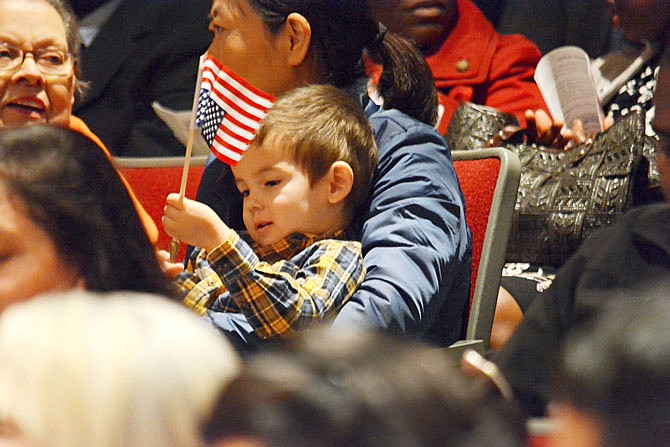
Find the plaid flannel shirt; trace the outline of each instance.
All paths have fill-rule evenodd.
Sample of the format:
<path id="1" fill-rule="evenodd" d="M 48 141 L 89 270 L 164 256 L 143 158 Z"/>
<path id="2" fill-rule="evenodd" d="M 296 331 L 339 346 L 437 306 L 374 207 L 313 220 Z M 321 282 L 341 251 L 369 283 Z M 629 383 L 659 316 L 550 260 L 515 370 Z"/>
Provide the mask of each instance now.
<path id="1" fill-rule="evenodd" d="M 351 297 L 363 281 L 365 274 L 360 242 L 335 239 L 344 237 L 344 231 L 339 231 L 327 239 L 320 239 L 315 236 L 295 233 L 270 246 L 262 247 L 253 245 L 233 231 L 231 237 L 210 253 L 203 250 L 194 250 L 184 272 L 174 281 L 184 297 L 184 303 L 202 316 L 210 309 L 215 312 L 227 312 L 242 313 L 261 339 L 290 335 L 313 321 L 329 318 Z"/>

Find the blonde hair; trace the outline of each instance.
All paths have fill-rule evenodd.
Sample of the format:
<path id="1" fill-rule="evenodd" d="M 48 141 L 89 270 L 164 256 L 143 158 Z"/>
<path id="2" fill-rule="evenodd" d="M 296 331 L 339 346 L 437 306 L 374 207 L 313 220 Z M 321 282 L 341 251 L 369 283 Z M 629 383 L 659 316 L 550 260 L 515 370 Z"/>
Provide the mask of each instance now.
<path id="1" fill-rule="evenodd" d="M 218 392 L 237 374 L 240 362 L 232 347 L 216 332 L 180 305 L 152 295 L 128 292 L 102 294 L 84 291 L 70 292 L 45 296 L 12 306 L 0 315 L 0 420 L 14 424 L 30 441 L 39 446 L 60 447 L 188 447 L 199 445 L 199 426 L 207 416 Z"/>

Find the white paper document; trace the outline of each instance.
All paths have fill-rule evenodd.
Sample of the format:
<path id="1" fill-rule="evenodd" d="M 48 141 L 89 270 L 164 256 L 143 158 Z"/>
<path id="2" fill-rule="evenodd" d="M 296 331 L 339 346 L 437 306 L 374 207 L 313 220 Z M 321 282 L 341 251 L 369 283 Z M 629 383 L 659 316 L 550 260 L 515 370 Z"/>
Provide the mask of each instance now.
<path id="1" fill-rule="evenodd" d="M 603 132 L 603 115 L 602 108 L 594 82 L 590 72 L 590 61 L 587 54 L 583 49 L 573 46 L 564 46 L 553 50 L 542 57 L 536 69 L 535 80 L 554 119 L 562 119 L 567 127 L 572 127 L 572 123 L 577 119 L 581 120 L 587 135 Z"/>
<path id="2" fill-rule="evenodd" d="M 178 111 L 165 107 L 158 102 L 154 101 L 151 106 L 155 112 L 166 124 L 171 130 L 176 138 L 185 146 L 187 143 L 191 113 L 191 110 Z M 198 128 L 195 136 L 192 151 L 192 155 L 209 155 L 210 151 Z"/>

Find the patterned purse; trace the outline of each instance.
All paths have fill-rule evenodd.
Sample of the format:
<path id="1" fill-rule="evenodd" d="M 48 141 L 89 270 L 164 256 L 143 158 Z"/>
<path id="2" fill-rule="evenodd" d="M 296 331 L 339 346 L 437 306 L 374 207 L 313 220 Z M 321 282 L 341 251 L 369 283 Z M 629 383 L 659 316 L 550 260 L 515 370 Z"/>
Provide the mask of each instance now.
<path id="1" fill-rule="evenodd" d="M 609 129 L 583 144 L 566 151 L 546 148 L 526 143 L 519 132 L 514 132 L 518 127 L 515 117 L 489 108 L 467 103 L 459 108 L 451 122 L 447 138 L 452 149 L 478 149 L 490 144 L 501 145 L 517 154 L 521 162 L 522 171 L 508 247 L 507 261 L 556 266 L 561 266 L 587 236 L 598 228 L 613 222 L 633 205 L 635 192 L 648 189 L 648 164 L 643 154 L 653 149 L 653 139 L 645 135 L 644 112 L 634 112 L 621 119 Z"/>

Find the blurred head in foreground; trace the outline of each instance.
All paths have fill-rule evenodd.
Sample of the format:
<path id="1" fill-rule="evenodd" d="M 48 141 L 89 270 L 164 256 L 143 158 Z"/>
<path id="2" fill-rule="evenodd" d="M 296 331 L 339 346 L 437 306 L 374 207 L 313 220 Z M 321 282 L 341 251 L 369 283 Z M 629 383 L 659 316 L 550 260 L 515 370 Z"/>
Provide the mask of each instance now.
<path id="1" fill-rule="evenodd" d="M 389 338 L 385 335 L 354 331 L 345 333 L 319 329 L 306 332 L 284 344 L 279 344 L 253 357 L 220 397 L 211 419 L 204 427 L 205 438 L 209 445 L 219 447 L 263 446 L 267 447 L 286 446 L 356 447 L 361 446 L 413 447 L 427 446 L 523 446 L 524 430 L 517 413 L 498 394 L 492 394 L 488 384 L 464 377 L 445 352 L 406 340 Z"/>
<path id="2" fill-rule="evenodd" d="M 189 311 L 166 299 L 150 295 L 126 292 L 103 295 L 85 291 L 72 291 L 61 294 L 47 295 L 12 306 L 0 315 L 0 442 L 14 442 L 17 446 L 43 447 L 191 447 L 199 444 L 199 429 L 218 392 L 238 372 L 239 360 L 226 341 Z"/>
<path id="3" fill-rule="evenodd" d="M 566 343 L 561 360 L 561 366 L 555 382 L 555 395 L 549 411 L 555 423 L 554 446 L 559 447 L 617 447 L 664 446 L 670 438 L 670 345 L 670 301 L 665 287 L 649 292 L 637 292 L 635 299 L 628 298 L 614 299 L 603 311 L 593 323 L 574 333 Z"/>

